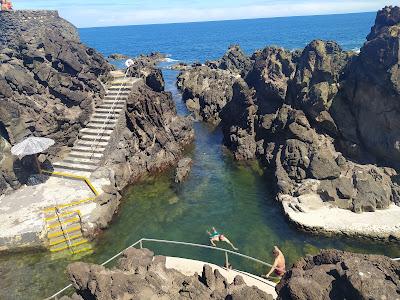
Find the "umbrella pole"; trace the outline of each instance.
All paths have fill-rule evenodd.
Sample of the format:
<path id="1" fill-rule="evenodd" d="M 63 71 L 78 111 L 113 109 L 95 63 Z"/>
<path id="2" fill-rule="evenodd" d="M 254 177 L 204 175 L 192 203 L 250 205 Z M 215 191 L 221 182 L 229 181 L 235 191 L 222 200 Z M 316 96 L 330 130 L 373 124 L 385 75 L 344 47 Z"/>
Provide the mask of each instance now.
<path id="1" fill-rule="evenodd" d="M 34 155 L 35 159 L 35 160 L 39 174 L 42 174 L 41 166 L 40 165 L 37 154 Z"/>

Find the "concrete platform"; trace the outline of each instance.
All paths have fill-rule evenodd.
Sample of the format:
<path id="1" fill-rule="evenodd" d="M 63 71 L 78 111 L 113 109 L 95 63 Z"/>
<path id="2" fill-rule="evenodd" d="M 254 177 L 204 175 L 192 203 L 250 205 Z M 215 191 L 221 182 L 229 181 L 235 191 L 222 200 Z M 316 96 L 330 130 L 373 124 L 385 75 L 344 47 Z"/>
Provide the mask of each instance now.
<path id="1" fill-rule="evenodd" d="M 45 182 L 29 186 L 24 186 L 8 195 L 0 195 L 0 251 L 20 248 L 43 247 L 43 240 L 45 237 L 45 225 L 43 209 L 50 206 L 64 204 L 83 199 L 93 197 L 93 193 L 84 181 L 63 177 L 50 176 Z M 74 210 L 80 210 L 83 216 L 89 215 L 96 208 L 96 204 L 92 202 L 88 202 L 74 207 Z M 105 182 L 102 180 L 97 180 L 91 182 L 100 193 L 101 187 Z"/>
<path id="2" fill-rule="evenodd" d="M 275 289 L 276 284 L 263 278 L 259 277 L 255 275 L 244 272 L 233 270 L 228 270 L 214 264 L 209 263 L 201 261 L 194 260 L 176 257 L 166 257 L 166 267 L 170 269 L 175 269 L 188 276 L 192 276 L 196 273 L 201 274 L 204 266 L 206 264 L 212 267 L 213 270 L 218 269 L 219 272 L 227 279 L 229 283 L 232 283 L 235 277 L 238 275 L 242 276 L 242 277 L 248 286 L 255 286 L 269 294 L 271 294 L 276 300 L 277 296 Z"/>
<path id="3" fill-rule="evenodd" d="M 291 221 L 304 230 L 331 235 L 340 234 L 355 237 L 382 240 L 386 241 L 390 239 L 395 239 L 400 240 L 400 207 L 393 204 L 387 209 L 379 210 L 372 212 L 355 213 L 349 210 L 337 208 L 326 202 L 323 202 L 321 198 L 315 194 L 309 194 L 298 197 L 293 197 L 286 195 L 280 196 L 280 200 L 283 206 L 285 213 Z M 297 210 L 295 206 L 299 207 L 302 211 Z"/>

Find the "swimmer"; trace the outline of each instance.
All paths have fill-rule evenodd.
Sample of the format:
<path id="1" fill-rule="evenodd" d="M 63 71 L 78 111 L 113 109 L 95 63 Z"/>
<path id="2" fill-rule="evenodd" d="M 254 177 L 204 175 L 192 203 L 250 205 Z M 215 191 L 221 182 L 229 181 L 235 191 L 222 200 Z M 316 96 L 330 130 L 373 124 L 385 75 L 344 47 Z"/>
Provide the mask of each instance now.
<path id="1" fill-rule="evenodd" d="M 208 231 L 207 232 L 208 236 L 209 235 L 210 242 L 212 246 L 216 247 L 215 241 L 216 242 L 218 242 L 219 241 L 228 243 L 235 251 L 240 250 L 234 246 L 230 241 L 228 238 L 227 238 L 222 234 L 218 233 L 214 226 L 213 228 L 212 226 L 212 232 Z"/>

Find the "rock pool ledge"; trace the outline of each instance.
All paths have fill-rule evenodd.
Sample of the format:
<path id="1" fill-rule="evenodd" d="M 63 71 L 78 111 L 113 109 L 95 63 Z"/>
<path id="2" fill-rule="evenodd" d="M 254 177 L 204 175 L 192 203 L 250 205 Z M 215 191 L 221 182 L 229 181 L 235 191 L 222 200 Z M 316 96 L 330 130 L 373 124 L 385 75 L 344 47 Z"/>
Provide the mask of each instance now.
<path id="1" fill-rule="evenodd" d="M 298 197 L 294 197 L 287 195 L 279 195 L 278 198 L 282 205 L 285 214 L 291 222 L 295 224 L 300 229 L 309 232 L 328 235 L 329 236 L 338 234 L 358 238 L 363 238 L 387 242 L 392 241 L 400 242 L 400 207 L 393 204 L 387 209 L 371 212 L 355 213 L 349 210 L 337 208 L 327 202 L 323 202 L 319 195 L 315 194 L 306 194 Z"/>

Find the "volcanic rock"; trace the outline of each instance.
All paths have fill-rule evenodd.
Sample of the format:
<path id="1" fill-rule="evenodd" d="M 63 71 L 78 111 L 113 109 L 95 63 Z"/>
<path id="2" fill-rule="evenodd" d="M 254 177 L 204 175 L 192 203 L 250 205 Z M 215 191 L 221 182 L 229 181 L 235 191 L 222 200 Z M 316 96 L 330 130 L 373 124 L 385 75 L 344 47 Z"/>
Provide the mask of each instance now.
<path id="1" fill-rule="evenodd" d="M 254 287 L 247 286 L 239 275 L 230 285 L 218 271 L 212 272 L 211 266 L 205 265 L 201 275 L 186 276 L 174 269 L 166 269 L 165 264 L 166 258 L 162 256 L 154 256 L 154 253 L 147 249 L 139 249 L 131 248 L 124 251 L 116 267 L 111 269 L 96 265 L 79 262 L 71 264 L 67 267 L 67 273 L 76 291 L 72 297 L 64 297 L 63 300 L 76 299 L 180 299 L 254 299 L 273 300 L 272 296 Z"/>
<path id="2" fill-rule="evenodd" d="M 0 192 L 10 188 L 18 188 L 28 175 L 26 170 L 19 174 L 15 174 L 16 166 L 20 162 L 10 155 L 10 146 L 31 135 L 51 138 L 56 140 L 56 147 L 50 147 L 48 154 L 50 159 L 62 154 L 62 149 L 73 144 L 80 129 L 86 124 L 95 104 L 104 94 L 104 90 L 99 78 L 106 76 L 112 68 L 103 57 L 93 49 L 87 47 L 80 43 L 76 28 L 71 24 L 58 16 L 56 11 L 11 11 L 0 13 L 0 142 L 2 150 L 0 185 Z"/>
<path id="3" fill-rule="evenodd" d="M 276 287 L 278 294 L 278 300 L 292 300 L 347 299 L 398 299 L 400 296 L 400 263 L 383 256 L 358 254 L 334 250 L 323 250 L 315 256 L 308 256 L 295 263 L 291 269 L 287 271 L 280 282 Z"/>

